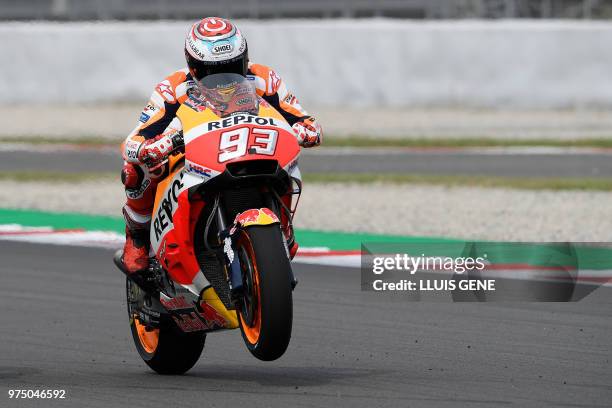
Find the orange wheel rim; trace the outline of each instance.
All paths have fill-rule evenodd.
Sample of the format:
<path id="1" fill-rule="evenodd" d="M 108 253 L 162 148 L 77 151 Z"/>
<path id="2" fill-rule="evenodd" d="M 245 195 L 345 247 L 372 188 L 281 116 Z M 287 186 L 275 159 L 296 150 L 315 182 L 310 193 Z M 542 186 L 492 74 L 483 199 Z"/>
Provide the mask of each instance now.
<path id="1" fill-rule="evenodd" d="M 253 311 L 252 321 L 250 325 L 245 320 L 241 311 L 239 315 L 243 332 L 249 343 L 254 345 L 258 342 L 261 330 L 261 308 L 260 295 L 259 274 L 252 246 L 249 237 L 243 232 L 242 239 L 243 237 L 242 244 L 246 250 L 249 258 L 250 258 L 253 268 L 253 290 L 252 297 L 257 306 Z"/>
<path id="2" fill-rule="evenodd" d="M 151 354 L 154 353 L 157 348 L 159 340 L 159 329 L 155 329 L 150 331 L 147 331 L 144 325 L 136 318 L 134 318 L 134 323 L 136 326 L 137 331 L 139 340 L 141 345 L 147 353 Z"/>

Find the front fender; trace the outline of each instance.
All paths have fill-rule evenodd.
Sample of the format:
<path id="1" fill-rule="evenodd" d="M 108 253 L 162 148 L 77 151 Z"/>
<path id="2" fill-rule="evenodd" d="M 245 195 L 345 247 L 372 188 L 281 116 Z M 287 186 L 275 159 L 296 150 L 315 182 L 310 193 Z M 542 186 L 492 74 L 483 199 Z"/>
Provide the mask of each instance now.
<path id="1" fill-rule="evenodd" d="M 256 225 L 268 225 L 278 223 L 280 224 L 280 221 L 276 214 L 271 210 L 267 208 L 262 208 L 258 209 L 250 209 L 236 215 L 234 222 L 235 225 L 239 225 L 244 228 L 249 226 Z"/>

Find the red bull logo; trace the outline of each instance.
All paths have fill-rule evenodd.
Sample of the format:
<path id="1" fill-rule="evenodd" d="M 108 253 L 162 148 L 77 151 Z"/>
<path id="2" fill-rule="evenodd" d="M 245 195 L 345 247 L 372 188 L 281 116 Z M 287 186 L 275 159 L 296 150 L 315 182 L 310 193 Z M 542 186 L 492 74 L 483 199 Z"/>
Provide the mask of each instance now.
<path id="1" fill-rule="evenodd" d="M 235 221 L 236 224 L 239 224 L 245 227 L 252 225 L 267 225 L 280 222 L 278 218 L 274 212 L 267 208 L 263 208 L 259 209 L 251 209 L 243 212 L 237 215 Z"/>
<path id="2" fill-rule="evenodd" d="M 200 314 L 203 317 L 209 329 L 222 328 L 226 327 L 227 323 L 224 317 L 220 314 L 211 306 L 204 302 L 200 302 L 201 309 Z"/>

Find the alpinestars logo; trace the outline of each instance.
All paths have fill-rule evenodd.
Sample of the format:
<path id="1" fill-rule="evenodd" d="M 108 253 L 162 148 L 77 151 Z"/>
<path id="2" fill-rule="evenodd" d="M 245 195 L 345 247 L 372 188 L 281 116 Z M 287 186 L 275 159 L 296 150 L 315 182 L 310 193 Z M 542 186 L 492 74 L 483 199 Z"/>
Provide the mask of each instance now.
<path id="1" fill-rule="evenodd" d="M 275 71 L 271 70 L 269 74 L 270 80 L 270 92 L 276 92 L 278 89 L 280 85 L 281 79 Z"/>
<path id="2" fill-rule="evenodd" d="M 163 81 L 157 85 L 156 90 L 162 97 L 166 102 L 173 103 L 175 100 L 174 94 L 172 91 L 171 85 L 169 81 L 165 80 Z"/>

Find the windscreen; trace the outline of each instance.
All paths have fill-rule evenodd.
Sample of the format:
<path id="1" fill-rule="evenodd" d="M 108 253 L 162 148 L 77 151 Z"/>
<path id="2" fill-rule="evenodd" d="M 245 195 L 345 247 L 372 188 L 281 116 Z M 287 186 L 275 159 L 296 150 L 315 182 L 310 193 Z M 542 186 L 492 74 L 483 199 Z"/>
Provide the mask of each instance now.
<path id="1" fill-rule="evenodd" d="M 201 97 L 206 101 L 207 105 L 220 117 L 226 117 L 238 113 L 249 113 L 257 116 L 259 109 L 259 103 L 254 84 L 250 80 L 240 75 L 223 73 L 210 75 L 197 82 Z"/>

